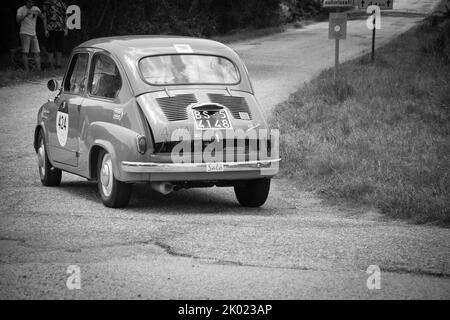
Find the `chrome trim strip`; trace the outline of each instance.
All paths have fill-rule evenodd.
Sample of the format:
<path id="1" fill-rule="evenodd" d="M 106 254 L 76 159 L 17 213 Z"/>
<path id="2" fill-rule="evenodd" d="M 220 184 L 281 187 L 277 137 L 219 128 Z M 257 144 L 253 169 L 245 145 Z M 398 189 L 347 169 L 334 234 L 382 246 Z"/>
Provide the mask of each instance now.
<path id="1" fill-rule="evenodd" d="M 135 173 L 180 173 L 203 172 L 207 172 L 206 169 L 208 163 L 166 163 L 144 162 L 136 162 L 122 161 L 122 170 L 126 172 Z M 278 169 L 278 167 L 272 168 L 270 166 L 281 161 L 281 159 L 273 159 L 269 160 L 261 160 L 241 162 L 217 162 L 223 164 L 224 170 L 223 172 L 248 171 L 254 171 L 266 169 Z"/>

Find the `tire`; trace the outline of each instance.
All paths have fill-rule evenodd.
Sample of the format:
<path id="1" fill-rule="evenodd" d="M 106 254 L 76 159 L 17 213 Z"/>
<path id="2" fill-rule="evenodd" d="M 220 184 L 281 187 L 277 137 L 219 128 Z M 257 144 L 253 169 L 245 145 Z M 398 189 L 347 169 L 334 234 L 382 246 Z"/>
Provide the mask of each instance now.
<path id="1" fill-rule="evenodd" d="M 62 176 L 62 171 L 59 169 L 52 166 L 49 160 L 47 155 L 47 151 L 45 145 L 45 139 L 44 134 L 41 129 L 38 136 L 38 147 L 37 152 L 38 162 L 38 166 L 41 183 L 45 186 L 56 186 L 60 185 L 61 180 Z"/>
<path id="2" fill-rule="evenodd" d="M 235 185 L 234 188 L 235 194 L 240 204 L 245 207 L 259 207 L 263 205 L 266 201 L 268 197 L 270 189 L 270 179 L 259 179 L 257 180 L 244 181 Z"/>
<path id="3" fill-rule="evenodd" d="M 97 166 L 97 175 L 98 189 L 103 203 L 106 207 L 117 208 L 126 207 L 130 200 L 132 185 L 119 181 L 114 177 L 112 163 L 111 155 L 104 150 L 102 150 L 99 154 Z"/>

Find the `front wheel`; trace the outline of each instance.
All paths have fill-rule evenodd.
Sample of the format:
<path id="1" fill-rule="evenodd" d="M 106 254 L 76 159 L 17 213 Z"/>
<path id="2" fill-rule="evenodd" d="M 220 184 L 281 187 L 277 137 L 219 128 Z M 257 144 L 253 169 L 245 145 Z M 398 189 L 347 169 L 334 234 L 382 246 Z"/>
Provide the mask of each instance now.
<path id="1" fill-rule="evenodd" d="M 115 178 L 113 173 L 113 169 L 112 160 L 110 154 L 103 150 L 99 153 L 98 169 L 97 167 L 98 179 L 98 187 L 100 195 L 104 205 L 108 207 L 115 208 L 125 207 L 128 203 L 130 199 L 131 193 L 131 185 L 120 181 Z"/>
<path id="2" fill-rule="evenodd" d="M 256 180 L 244 181 L 239 183 L 234 186 L 235 196 L 236 194 L 237 199 L 242 206 L 249 207 L 259 207 L 263 205 L 266 201 L 268 197 L 270 189 L 270 179 L 258 179 Z"/>
<path id="3" fill-rule="evenodd" d="M 43 131 L 41 130 L 38 137 L 38 146 L 37 153 L 39 173 L 41 182 L 44 186 L 56 186 L 60 185 L 62 174 L 61 170 L 52 166 L 48 158 L 45 145 L 45 139 Z"/>

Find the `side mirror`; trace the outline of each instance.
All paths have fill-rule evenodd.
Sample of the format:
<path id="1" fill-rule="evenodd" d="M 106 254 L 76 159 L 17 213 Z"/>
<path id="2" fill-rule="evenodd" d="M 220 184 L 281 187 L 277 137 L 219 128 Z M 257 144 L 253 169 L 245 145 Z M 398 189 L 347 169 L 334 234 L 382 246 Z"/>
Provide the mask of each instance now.
<path id="1" fill-rule="evenodd" d="M 48 89 L 53 92 L 58 90 L 59 89 L 59 85 L 57 80 L 53 79 L 52 79 L 48 81 L 47 86 Z"/>

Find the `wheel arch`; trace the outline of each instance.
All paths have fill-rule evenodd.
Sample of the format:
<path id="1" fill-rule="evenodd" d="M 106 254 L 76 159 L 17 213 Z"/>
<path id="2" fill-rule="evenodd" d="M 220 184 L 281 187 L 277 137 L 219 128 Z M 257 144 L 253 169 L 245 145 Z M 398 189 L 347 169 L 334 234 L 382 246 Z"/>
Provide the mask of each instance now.
<path id="1" fill-rule="evenodd" d="M 98 121 L 90 124 L 87 134 L 87 145 L 89 145 L 87 173 L 89 179 L 94 179 L 97 177 L 96 166 L 100 150 L 103 149 L 111 155 L 113 166 L 113 172 L 116 179 L 122 181 L 124 173 L 121 168 L 121 161 L 145 161 L 147 155 L 142 155 L 138 153 L 137 144 L 137 138 L 140 134 L 130 129 L 111 123 Z"/>
<path id="2" fill-rule="evenodd" d="M 113 166 L 113 170 L 115 177 L 120 177 L 119 169 L 116 162 L 116 154 L 113 145 L 105 141 L 97 141 L 91 148 L 89 154 L 89 178 L 95 180 L 98 178 L 97 166 L 98 162 L 98 158 L 101 151 L 103 150 L 110 154 L 113 161 L 112 162 Z"/>
<path id="3" fill-rule="evenodd" d="M 34 135 L 33 146 L 35 150 L 36 153 L 38 149 L 38 144 L 39 134 L 41 130 L 44 134 L 44 139 L 45 137 L 45 132 L 43 126 L 40 124 L 38 124 L 35 128 Z M 47 141 L 46 139 L 45 141 Z"/>

